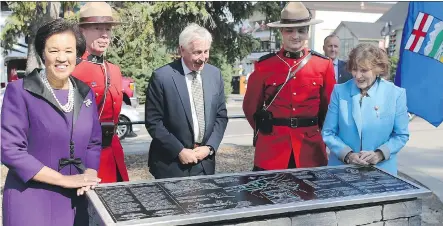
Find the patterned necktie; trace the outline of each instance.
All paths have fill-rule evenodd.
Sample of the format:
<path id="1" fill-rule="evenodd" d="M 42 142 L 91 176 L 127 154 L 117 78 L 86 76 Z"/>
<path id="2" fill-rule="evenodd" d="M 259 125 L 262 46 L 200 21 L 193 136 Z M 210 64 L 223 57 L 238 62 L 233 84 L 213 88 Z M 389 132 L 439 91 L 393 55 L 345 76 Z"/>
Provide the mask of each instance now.
<path id="1" fill-rule="evenodd" d="M 205 129 L 205 125 L 204 102 L 202 86 L 198 79 L 197 78 L 198 72 L 194 71 L 190 73 L 193 77 L 191 85 L 192 94 L 194 103 L 195 110 L 196 112 L 199 129 L 198 139 L 197 139 L 196 143 L 201 143 L 203 139 Z M 196 132 L 198 131 L 193 131 Z"/>

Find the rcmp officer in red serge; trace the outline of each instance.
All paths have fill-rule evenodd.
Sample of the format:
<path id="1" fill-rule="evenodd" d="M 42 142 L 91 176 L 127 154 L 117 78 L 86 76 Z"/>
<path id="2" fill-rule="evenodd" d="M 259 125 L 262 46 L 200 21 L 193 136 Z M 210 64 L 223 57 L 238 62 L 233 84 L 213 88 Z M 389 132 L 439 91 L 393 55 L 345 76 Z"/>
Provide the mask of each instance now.
<path id="1" fill-rule="evenodd" d="M 119 67 L 104 60 L 103 54 L 108 47 L 111 41 L 111 27 L 122 23 L 113 19 L 111 6 L 104 2 L 87 2 L 80 10 L 80 19 L 79 24 L 82 32 L 86 40 L 87 50 L 81 59 L 77 59 L 77 65 L 73 73 L 74 76 L 86 83 L 92 88 L 95 93 L 102 130 L 102 149 L 98 173 L 98 177 L 102 179 L 101 183 L 108 183 L 124 181 L 129 181 L 127 170 L 124 160 L 124 155 L 122 146 L 116 133 L 115 133 L 122 104 L 123 99 L 122 88 L 122 75 Z"/>
<path id="2" fill-rule="evenodd" d="M 300 2 L 289 2 L 281 12 L 281 20 L 266 25 L 279 28 L 282 35 L 282 49 L 276 53 L 271 53 L 260 58 L 256 64 L 254 72 L 249 76 L 247 91 L 244 98 L 243 107 L 246 118 L 254 130 L 255 157 L 254 162 L 254 171 L 325 166 L 327 162 L 327 155 L 320 131 L 325 117 L 333 87 L 336 82 L 334 76 L 334 68 L 331 60 L 320 54 L 304 47 L 309 35 L 309 26 L 323 21 L 311 19 L 311 12 Z"/>

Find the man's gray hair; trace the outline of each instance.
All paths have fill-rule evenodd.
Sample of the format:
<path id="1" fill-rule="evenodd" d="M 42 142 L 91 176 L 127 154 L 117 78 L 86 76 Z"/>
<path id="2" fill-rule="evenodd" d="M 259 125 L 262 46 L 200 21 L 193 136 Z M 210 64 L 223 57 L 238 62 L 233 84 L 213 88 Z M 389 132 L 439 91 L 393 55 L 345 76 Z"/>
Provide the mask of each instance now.
<path id="1" fill-rule="evenodd" d="M 325 37 L 324 41 L 324 45 L 328 39 L 334 37 L 338 38 L 340 40 L 339 36 L 337 34 L 333 33 Z"/>
<path id="2" fill-rule="evenodd" d="M 197 40 L 202 39 L 208 41 L 211 45 L 212 43 L 212 36 L 209 31 L 205 28 L 198 25 L 199 24 L 191 23 L 180 33 L 179 38 L 179 45 L 185 47 L 183 48 L 187 49 L 188 45 L 194 41 Z"/>

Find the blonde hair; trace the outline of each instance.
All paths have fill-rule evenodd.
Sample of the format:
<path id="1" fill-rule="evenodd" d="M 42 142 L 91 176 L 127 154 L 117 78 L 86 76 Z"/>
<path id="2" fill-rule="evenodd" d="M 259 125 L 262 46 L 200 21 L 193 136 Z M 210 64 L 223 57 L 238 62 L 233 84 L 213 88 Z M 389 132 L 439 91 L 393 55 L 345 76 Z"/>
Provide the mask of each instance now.
<path id="1" fill-rule="evenodd" d="M 390 69 L 390 62 L 388 57 L 385 51 L 371 44 L 367 43 L 363 43 L 358 45 L 350 52 L 348 61 L 347 65 L 347 69 L 350 73 L 353 69 L 362 68 L 368 70 L 372 70 L 376 74 L 384 77 L 388 77 Z"/>

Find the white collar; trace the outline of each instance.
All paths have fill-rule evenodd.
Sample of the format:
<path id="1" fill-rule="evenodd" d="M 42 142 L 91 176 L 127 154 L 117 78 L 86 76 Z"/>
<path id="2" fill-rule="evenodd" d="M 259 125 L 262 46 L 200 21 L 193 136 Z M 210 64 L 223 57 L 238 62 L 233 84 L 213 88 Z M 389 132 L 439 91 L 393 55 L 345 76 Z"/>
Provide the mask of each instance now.
<path id="1" fill-rule="evenodd" d="M 337 58 L 333 60 L 333 64 L 336 65 L 338 65 L 338 58 Z"/>
<path id="2" fill-rule="evenodd" d="M 186 65 L 184 62 L 183 58 L 181 58 L 181 62 L 183 67 L 184 73 L 186 75 L 187 75 L 192 72 Z"/>

